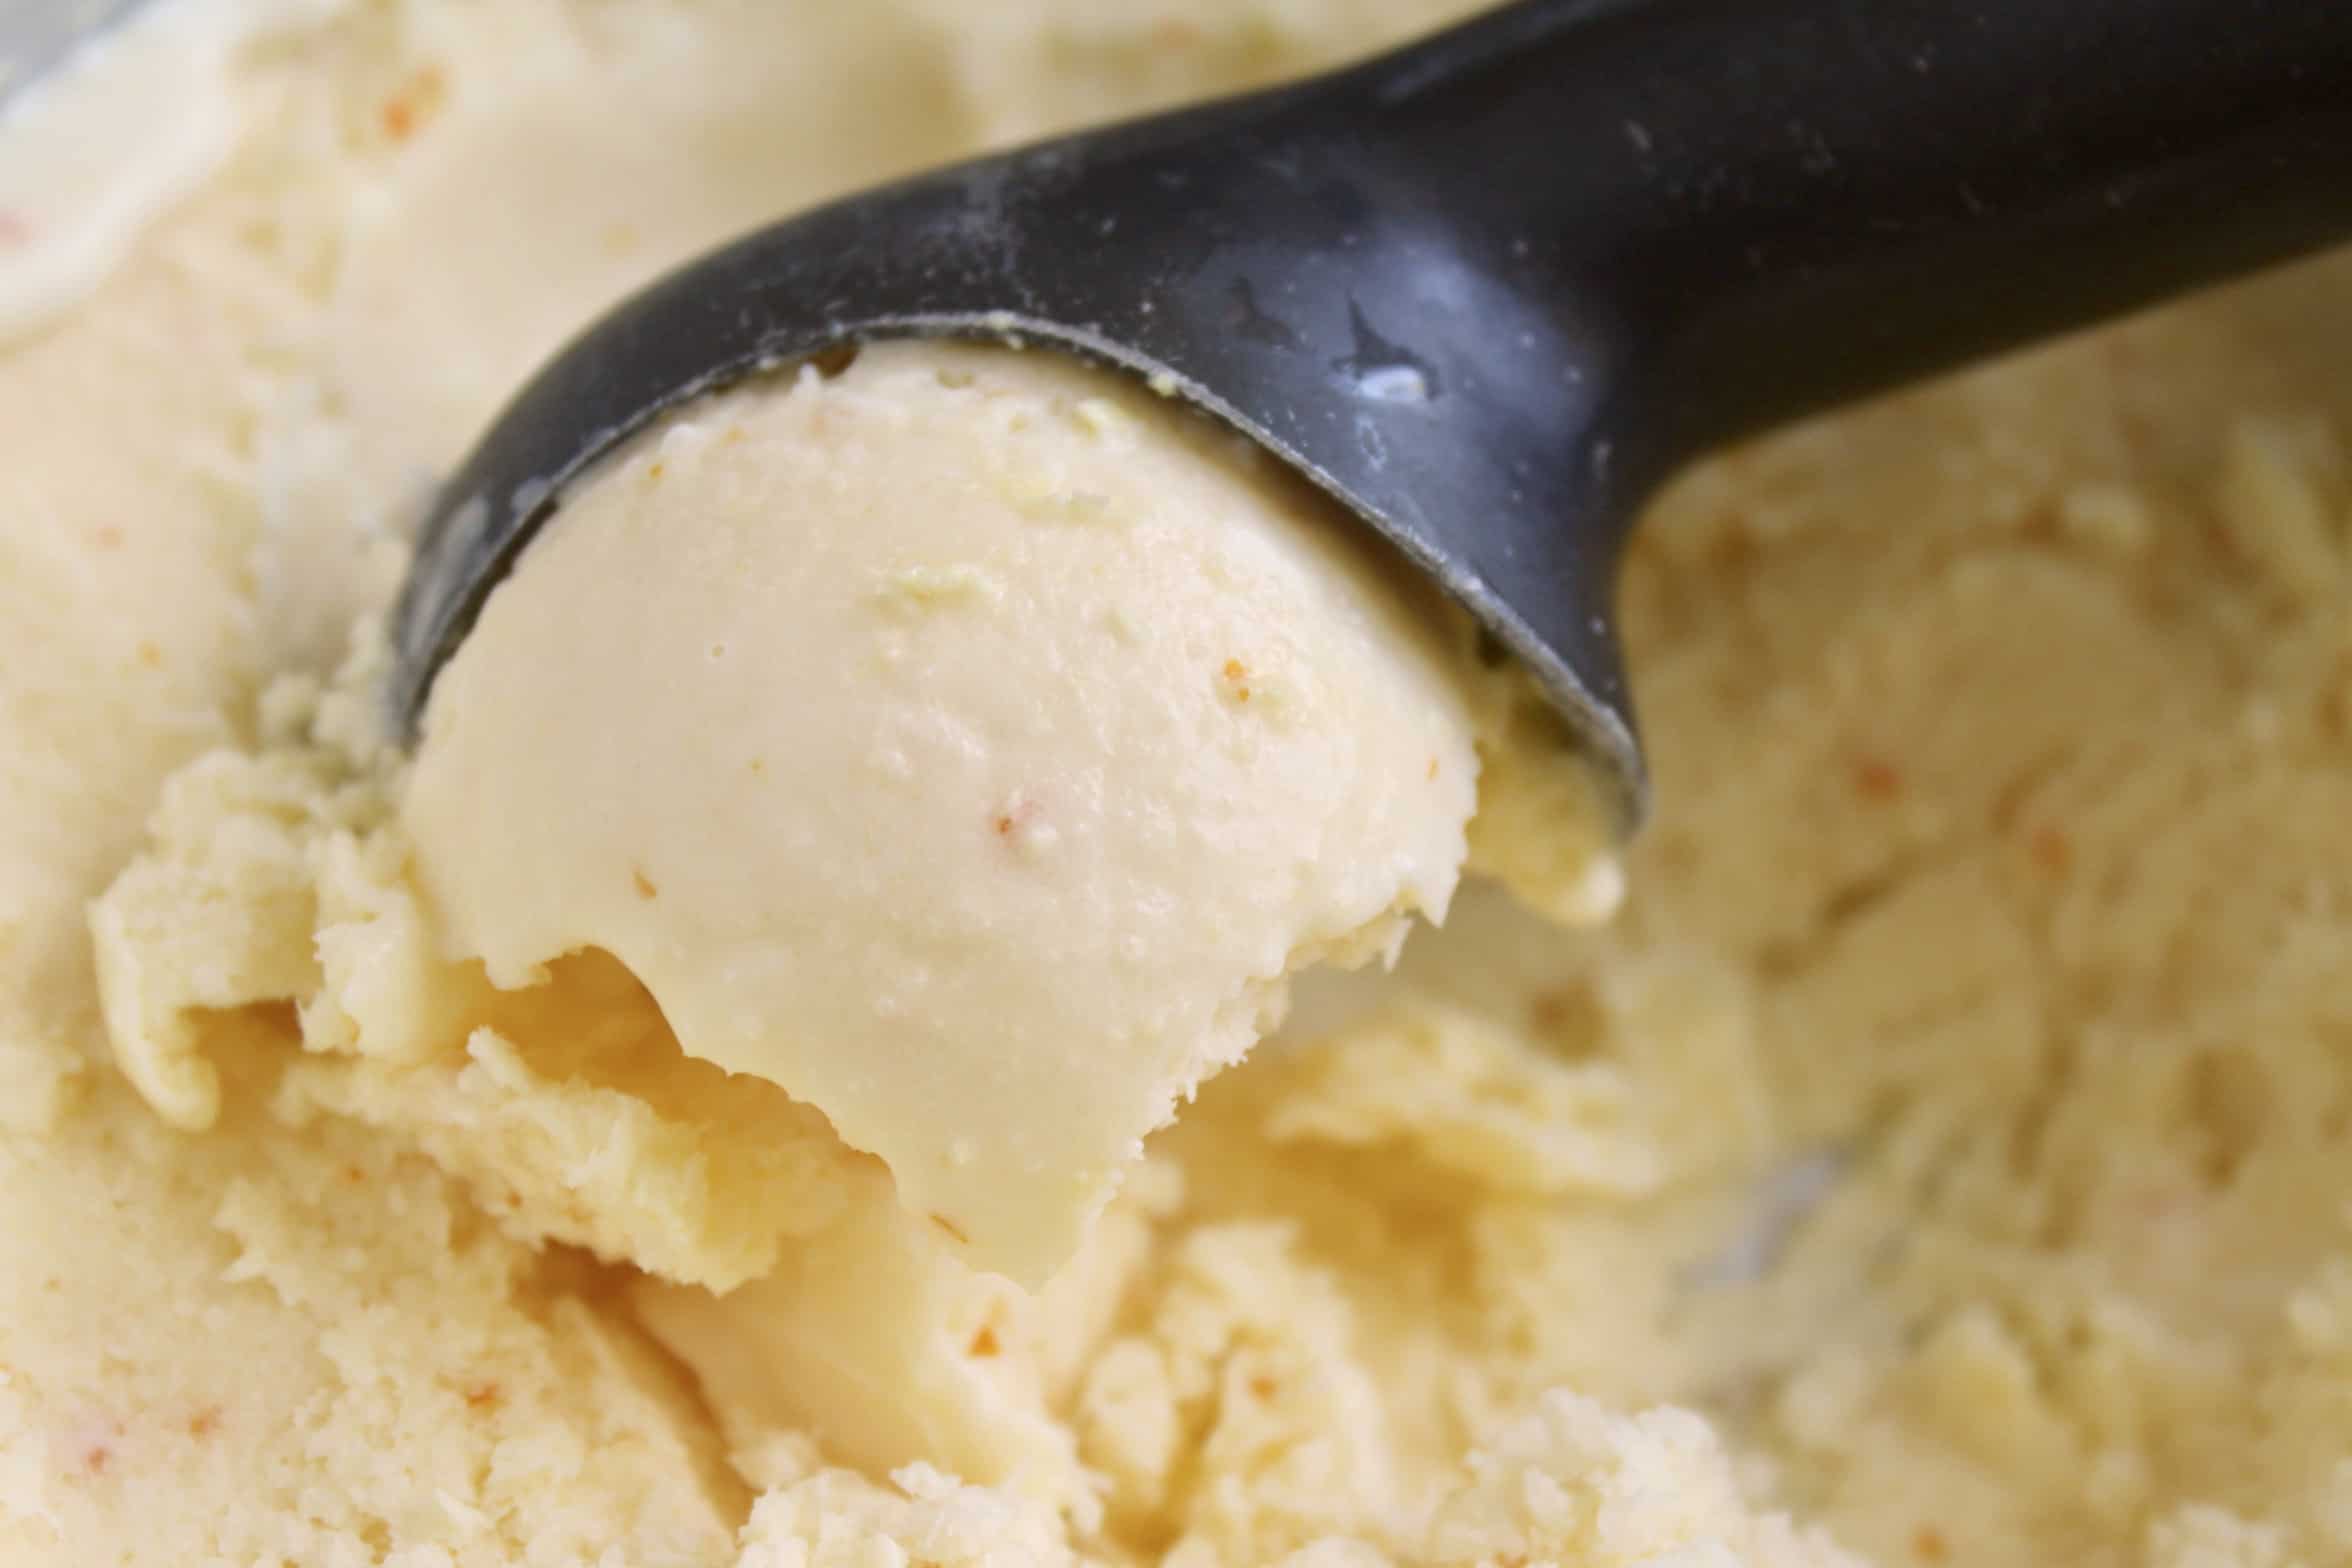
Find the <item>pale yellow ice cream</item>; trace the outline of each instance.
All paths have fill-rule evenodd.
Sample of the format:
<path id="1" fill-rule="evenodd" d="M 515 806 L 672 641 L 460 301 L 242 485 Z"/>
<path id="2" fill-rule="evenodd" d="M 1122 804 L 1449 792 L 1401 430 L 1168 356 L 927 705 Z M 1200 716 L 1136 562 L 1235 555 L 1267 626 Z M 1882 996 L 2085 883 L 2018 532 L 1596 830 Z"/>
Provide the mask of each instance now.
<path id="1" fill-rule="evenodd" d="M 1689 474 L 1644 521 L 1625 585 L 1631 652 L 1661 803 L 1607 931 L 1568 933 L 1473 885 L 1399 966 L 1304 985 L 1292 1023 L 1161 1130 L 1068 1264 L 1038 1291 L 977 1270 L 808 1104 L 687 1053 L 636 973 L 602 950 L 550 961 L 545 983 L 502 992 L 443 930 L 374 721 L 370 661 L 420 487 L 565 330 L 650 270 L 776 210 L 968 148 L 1331 61 L 1438 17 L 1420 3 L 784 7 L 712 0 L 283 7 L 217 56 L 218 151 L 0 347 L 0 1069 L 0 1561 L 29 1563 L 1258 1564 L 2067 1564 L 2256 1568 L 2352 1563 L 2352 1119 L 2352 272 L 2338 259 L 1758 445 Z M 1548 774 L 1496 739 L 1527 714 L 1472 697 L 1485 864 L 1540 865 Z"/>
<path id="2" fill-rule="evenodd" d="M 714 398 L 616 456 L 567 500 L 437 681 L 400 811 L 448 942 L 505 987 L 528 985 L 545 962 L 588 947 L 612 953 L 646 984 L 688 1053 L 779 1085 L 888 1164 L 901 1198 L 975 1262 L 1036 1285 L 1066 1260 L 1123 1169 L 1198 1080 L 1239 1058 L 1278 1014 L 1291 969 L 1394 952 L 1412 912 L 1443 918 L 1475 805 L 1475 656 L 1364 536 L 1231 437 L 1178 416 L 1141 388 L 1049 355 L 900 343 L 875 346 L 831 377 L 811 369 Z"/>

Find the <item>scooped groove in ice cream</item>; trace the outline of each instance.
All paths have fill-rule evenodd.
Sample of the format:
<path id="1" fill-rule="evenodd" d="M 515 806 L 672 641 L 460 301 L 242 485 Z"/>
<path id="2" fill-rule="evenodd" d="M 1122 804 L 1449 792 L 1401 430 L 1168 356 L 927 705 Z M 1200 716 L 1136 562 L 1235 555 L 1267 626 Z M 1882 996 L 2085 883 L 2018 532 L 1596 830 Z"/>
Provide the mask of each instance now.
<path id="1" fill-rule="evenodd" d="M 1310 961 L 1392 955 L 1410 914 L 1444 915 L 1478 797 L 1476 663 L 1424 593 L 1316 497 L 1235 440 L 1117 377 L 1044 353 L 901 343 L 871 347 L 833 377 L 809 367 L 721 395 L 631 445 L 580 484 L 438 679 L 402 808 L 421 879 L 457 957 L 481 958 L 499 986 L 531 985 L 546 962 L 586 947 L 611 951 L 645 982 L 689 1053 L 780 1086 L 889 1165 L 903 1201 L 984 1266 L 1034 1283 L 1066 1259 L 1147 1135 L 1205 1075 L 1238 1059 L 1280 1015 L 1284 977 Z"/>

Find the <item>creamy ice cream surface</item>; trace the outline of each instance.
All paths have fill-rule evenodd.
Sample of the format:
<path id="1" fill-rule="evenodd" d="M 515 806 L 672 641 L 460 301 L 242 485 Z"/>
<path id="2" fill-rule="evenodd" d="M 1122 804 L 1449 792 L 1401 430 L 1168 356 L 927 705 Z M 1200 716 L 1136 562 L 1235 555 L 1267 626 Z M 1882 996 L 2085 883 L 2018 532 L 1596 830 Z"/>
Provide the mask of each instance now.
<path id="1" fill-rule="evenodd" d="M 448 670 L 415 757 L 379 731 L 380 624 L 424 490 L 541 354 L 637 280 L 772 213 L 973 148 L 1318 66 L 1443 19 L 1443 0 L 784 7 L 753 0 L 157 4 L 137 28 L 0 122 L 0 946 L 0 1561 L 34 1563 L 979 1565 L 2084 1564 L 2267 1568 L 2352 1562 L 2352 1022 L 2352 272 L 2331 260 L 1720 457 L 1685 477 L 1644 520 L 1625 579 L 1625 617 L 1660 805 L 1618 888 L 1542 717 L 1355 534 L 1148 393 L 1044 355 L 903 345 L 726 393 L 638 442 L 574 493 Z M 1232 1065 L 1296 981 L 1291 1023 Z"/>
<path id="2" fill-rule="evenodd" d="M 1037 1284 L 1067 1257 L 1143 1139 L 1209 1071 L 1238 1059 L 1279 1010 L 1283 977 L 1312 958 L 1393 952 L 1409 912 L 1444 915 L 1475 800 L 1474 659 L 1358 535 L 1239 447 L 1115 378 L 1041 355 L 905 344 L 876 346 L 830 380 L 814 370 L 719 397 L 617 457 L 562 508 L 437 682 L 402 809 L 424 884 L 456 947 L 509 987 L 582 947 L 609 950 L 646 983 L 688 1053 L 780 1085 L 889 1166 L 903 1200 L 982 1264 Z"/>

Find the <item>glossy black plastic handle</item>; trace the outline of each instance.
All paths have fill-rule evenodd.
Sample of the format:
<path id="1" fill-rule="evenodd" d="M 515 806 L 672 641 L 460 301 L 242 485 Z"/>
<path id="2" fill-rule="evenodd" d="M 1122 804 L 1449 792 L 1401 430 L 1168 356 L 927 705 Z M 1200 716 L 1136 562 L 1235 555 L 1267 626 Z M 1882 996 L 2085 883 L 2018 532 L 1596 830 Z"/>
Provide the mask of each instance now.
<path id="1" fill-rule="evenodd" d="M 1643 772 L 1613 624 L 1614 565 L 1641 500 L 1678 463 L 1718 440 L 2352 235 L 2352 0 L 1527 0 L 1339 73 L 1087 132 L 900 181 L 766 226 L 688 264 L 621 304 L 540 369 L 443 488 L 394 619 L 397 668 L 388 696 L 399 734 L 414 735 L 435 675 L 570 483 L 635 430 L 716 386 L 852 342 L 899 337 L 1021 338 L 1135 372 L 1250 438 L 1398 548 L 1523 663 L 1613 777 L 1628 826 L 1642 813 Z"/>
<path id="2" fill-rule="evenodd" d="M 1703 445 L 2352 236 L 2352 2 L 2320 0 L 1524 0 L 1355 73 L 1350 92 L 1317 106 L 1342 141 L 1376 125 L 1380 153 L 1441 207 L 1457 233 L 1483 233 L 1488 254 L 1552 293 L 1586 342 L 1615 364 L 1622 458 L 1653 475 Z"/>

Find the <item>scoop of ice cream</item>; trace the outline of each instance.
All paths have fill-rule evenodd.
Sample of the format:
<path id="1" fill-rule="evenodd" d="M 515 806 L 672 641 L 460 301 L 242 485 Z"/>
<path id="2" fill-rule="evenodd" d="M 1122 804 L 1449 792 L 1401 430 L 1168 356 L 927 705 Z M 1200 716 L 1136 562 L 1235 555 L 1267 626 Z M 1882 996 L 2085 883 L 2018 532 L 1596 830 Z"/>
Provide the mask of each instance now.
<path id="1" fill-rule="evenodd" d="M 1477 781 L 1475 678 L 1446 620 L 1356 531 L 1234 441 L 1119 380 L 1047 355 L 904 344 L 870 349 L 835 378 L 810 369 L 717 397 L 619 454 L 576 490 L 439 678 L 403 807 L 421 880 L 454 948 L 511 988 L 568 951 L 607 949 L 649 987 L 688 1053 L 782 1086 L 892 1168 L 901 1199 L 984 1266 L 1034 1281 L 1066 1257 L 1146 1135 L 1205 1074 L 1238 1058 L 1279 1013 L 1285 975 L 1318 958 L 1357 960 L 1392 949 L 1410 912 L 1442 916 L 1462 863 Z"/>

